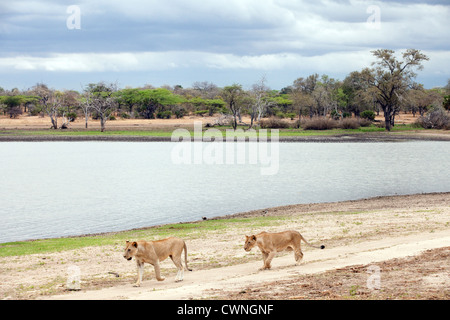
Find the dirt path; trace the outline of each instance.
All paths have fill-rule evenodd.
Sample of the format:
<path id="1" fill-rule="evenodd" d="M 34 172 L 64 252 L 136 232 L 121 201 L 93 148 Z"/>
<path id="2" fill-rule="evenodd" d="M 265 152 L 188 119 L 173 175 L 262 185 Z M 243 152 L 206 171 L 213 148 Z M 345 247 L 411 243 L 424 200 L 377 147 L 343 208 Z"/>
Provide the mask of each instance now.
<path id="1" fill-rule="evenodd" d="M 450 245 L 450 231 L 447 230 L 435 233 L 424 233 L 407 236 L 356 243 L 352 246 L 337 247 L 324 250 L 308 251 L 301 265 L 295 265 L 293 257 L 289 255 L 274 259 L 272 271 L 257 271 L 262 262 L 243 263 L 239 265 L 189 273 L 185 274 L 185 280 L 182 284 L 174 282 L 173 277 L 167 279 L 163 282 L 147 281 L 139 288 L 135 288 L 130 284 L 94 291 L 78 292 L 67 295 L 53 296 L 53 299 L 161 299 L 169 300 L 180 299 L 195 299 L 210 298 L 217 294 L 217 292 L 238 290 L 247 286 L 272 281 L 285 280 L 300 275 L 313 274 L 359 264 L 375 264 L 382 261 L 394 258 L 401 258 L 418 254 L 424 251 Z"/>

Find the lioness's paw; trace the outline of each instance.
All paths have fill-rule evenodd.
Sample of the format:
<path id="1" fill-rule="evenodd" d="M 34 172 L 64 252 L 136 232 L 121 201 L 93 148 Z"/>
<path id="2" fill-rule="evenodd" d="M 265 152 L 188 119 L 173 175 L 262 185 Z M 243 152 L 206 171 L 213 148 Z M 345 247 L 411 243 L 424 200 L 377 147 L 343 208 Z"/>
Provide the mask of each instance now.
<path id="1" fill-rule="evenodd" d="M 138 283 L 137 283 L 132 286 L 134 287 L 138 287 L 142 286 Z"/>

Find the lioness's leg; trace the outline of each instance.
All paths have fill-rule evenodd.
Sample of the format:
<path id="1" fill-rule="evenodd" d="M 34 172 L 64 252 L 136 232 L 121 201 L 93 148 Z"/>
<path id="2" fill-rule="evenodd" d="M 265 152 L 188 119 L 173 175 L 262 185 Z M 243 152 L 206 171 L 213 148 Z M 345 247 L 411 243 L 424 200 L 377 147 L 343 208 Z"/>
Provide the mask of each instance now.
<path id="1" fill-rule="evenodd" d="M 183 281 L 184 274 L 184 270 L 183 266 L 181 262 L 181 253 L 179 257 L 170 256 L 170 257 L 177 268 L 178 270 L 175 282 Z"/>
<path id="2" fill-rule="evenodd" d="M 303 258 L 303 254 L 301 250 L 296 250 L 295 253 L 295 259 L 298 264 Z"/>
<path id="3" fill-rule="evenodd" d="M 141 284 L 144 271 L 144 263 L 139 261 L 137 261 L 137 269 L 138 277 L 137 282 L 133 285 L 136 287 L 140 287 Z"/>
<path id="4" fill-rule="evenodd" d="M 268 253 L 263 251 L 262 250 L 263 262 L 263 266 L 259 269 L 262 270 L 266 269 L 266 261 L 268 257 Z"/>
<path id="5" fill-rule="evenodd" d="M 275 252 L 271 252 L 267 254 L 267 258 L 265 259 L 264 264 L 263 270 L 266 269 L 270 269 L 271 267 L 271 262 L 275 255 Z"/>
<path id="6" fill-rule="evenodd" d="M 160 281 L 164 281 L 165 279 L 165 277 L 162 277 L 160 274 L 160 267 L 159 260 L 158 260 L 154 263 L 155 275 L 157 280 Z"/>

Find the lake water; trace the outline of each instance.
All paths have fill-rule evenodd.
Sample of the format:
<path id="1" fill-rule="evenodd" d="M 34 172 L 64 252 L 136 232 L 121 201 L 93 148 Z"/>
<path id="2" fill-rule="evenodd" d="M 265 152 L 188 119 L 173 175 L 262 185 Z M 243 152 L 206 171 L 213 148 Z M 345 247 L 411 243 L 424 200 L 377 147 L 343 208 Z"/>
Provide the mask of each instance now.
<path id="1" fill-rule="evenodd" d="M 198 220 L 203 216 L 210 217 L 289 204 L 351 200 L 377 196 L 450 191 L 450 142 L 357 143 L 279 143 L 279 167 L 275 175 L 262 175 L 261 170 L 266 164 L 257 163 L 209 165 L 204 161 L 200 164 L 178 164 L 173 159 L 174 148 L 182 143 L 158 142 L 9 142 L 0 144 L 0 243 L 22 240 L 65 236 L 123 230 L 162 224 Z M 209 144 L 203 143 L 200 150 L 204 150 Z M 244 143 L 247 149 L 251 148 L 252 143 Z"/>

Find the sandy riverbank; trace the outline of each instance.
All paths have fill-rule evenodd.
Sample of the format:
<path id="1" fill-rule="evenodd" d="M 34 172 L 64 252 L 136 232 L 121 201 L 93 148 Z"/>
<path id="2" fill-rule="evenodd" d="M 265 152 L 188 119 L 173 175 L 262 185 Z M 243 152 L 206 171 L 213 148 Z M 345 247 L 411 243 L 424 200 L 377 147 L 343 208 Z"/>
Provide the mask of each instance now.
<path id="1" fill-rule="evenodd" d="M 241 213 L 231 216 L 241 218 L 266 217 L 263 224 L 246 224 L 245 228 L 235 223 L 224 229 L 188 234 L 187 239 L 189 264 L 195 271 L 185 273 L 185 280 L 181 283 L 175 283 L 176 270 L 171 261 L 163 261 L 162 266 L 166 280 L 162 282 L 155 281 L 153 267 L 147 266 L 142 288 L 131 287 L 136 276 L 135 263 L 127 261 L 122 257 L 123 242 L 119 239 L 114 245 L 98 246 L 52 253 L 0 258 L 0 298 L 7 299 L 208 299 L 214 298 L 240 299 L 336 299 L 345 298 L 368 299 L 378 298 L 417 299 L 450 299 L 448 275 L 450 271 L 449 259 L 450 235 L 450 193 L 439 193 L 377 198 L 333 203 L 295 205 Z M 293 253 L 279 254 L 273 261 L 271 271 L 257 271 L 262 264 L 260 252 L 255 249 L 249 253 L 243 250 L 244 235 L 267 231 L 279 231 L 287 229 L 299 230 L 311 243 L 327 245 L 325 251 L 304 247 L 304 262 L 300 265 L 294 265 Z M 368 276 L 365 267 L 374 264 L 380 267 L 385 281 L 380 290 L 370 290 L 365 285 Z M 70 265 L 80 268 L 82 290 L 78 292 L 66 291 L 67 272 Z M 178 232 L 175 228 L 172 235 L 177 236 Z M 291 288 L 288 292 L 280 288 Z M 421 273 L 413 270 L 427 270 Z M 405 284 L 409 289 L 405 293 Z"/>

